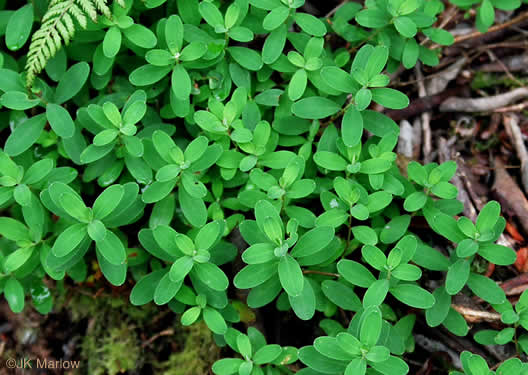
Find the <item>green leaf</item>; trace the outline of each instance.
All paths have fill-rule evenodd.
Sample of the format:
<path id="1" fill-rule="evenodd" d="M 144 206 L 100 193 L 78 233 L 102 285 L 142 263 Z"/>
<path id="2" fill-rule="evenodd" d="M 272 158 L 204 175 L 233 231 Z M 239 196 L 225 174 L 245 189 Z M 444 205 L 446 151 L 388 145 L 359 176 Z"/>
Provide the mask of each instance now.
<path id="1" fill-rule="evenodd" d="M 314 96 L 312 97 L 304 98 L 299 101 L 294 103 L 291 109 L 293 114 L 301 118 L 310 119 L 321 119 L 332 115 L 338 112 L 342 108 L 332 100 L 322 97 Z"/>
<path id="2" fill-rule="evenodd" d="M 402 63 L 406 69 L 410 69 L 415 66 L 419 57 L 420 53 L 420 49 L 418 44 L 414 38 L 411 38 L 406 41 L 403 52 L 402 57 Z"/>
<path id="3" fill-rule="evenodd" d="M 166 269 L 159 269 L 155 271 L 142 277 L 134 286 L 130 295 L 130 302 L 135 306 L 139 306 L 144 305 L 148 303 L 153 300 L 155 291 L 160 281 L 166 273 Z"/>
<path id="4" fill-rule="evenodd" d="M 178 196 L 180 205 L 184 215 L 191 225 L 195 227 L 202 227 L 206 223 L 207 217 L 207 209 L 202 199 L 193 197 L 187 193 L 186 189 L 178 189 Z"/>
<path id="5" fill-rule="evenodd" d="M 388 14 L 378 9 L 366 9 L 359 12 L 356 16 L 356 21 L 362 26 L 370 28 L 380 28 L 385 26 L 389 23 L 390 19 Z"/>
<path id="6" fill-rule="evenodd" d="M 499 304 L 503 303 L 506 299 L 505 293 L 494 281 L 489 278 L 475 273 L 471 273 L 468 280 L 467 284 L 470 289 L 478 296 L 487 302 L 494 304 Z"/>
<path id="7" fill-rule="evenodd" d="M 367 290 L 363 298 L 363 306 L 366 308 L 372 306 L 378 306 L 382 304 L 385 299 L 389 289 L 389 281 L 385 279 L 381 279 L 383 280 L 378 280 L 373 283 Z"/>
<path id="8" fill-rule="evenodd" d="M 87 225 L 82 223 L 78 223 L 68 227 L 57 237 L 52 248 L 52 253 L 57 257 L 64 257 L 71 253 L 87 236 Z"/>
<path id="9" fill-rule="evenodd" d="M 61 106 L 52 103 L 48 103 L 46 107 L 46 116 L 50 125 L 57 135 L 64 138 L 69 138 L 73 136 L 75 131 L 75 125 L 68 111 Z"/>
<path id="10" fill-rule="evenodd" d="M 236 340 L 236 344 L 238 351 L 241 355 L 247 359 L 251 358 L 253 350 L 251 341 L 248 336 L 242 334 L 237 336 Z"/>
<path id="11" fill-rule="evenodd" d="M 6 299 L 11 310 L 15 313 L 20 313 L 24 309 L 25 301 L 24 299 L 25 297 L 24 289 L 22 285 L 17 279 L 13 278 L 9 278 L 6 282 L 4 286 L 3 292 Z"/>
<path id="12" fill-rule="evenodd" d="M 181 317 L 181 324 L 184 326 L 188 326 L 193 324 L 199 317 L 202 311 L 200 307 L 196 306 L 189 308 Z"/>
<path id="13" fill-rule="evenodd" d="M 17 9 L 11 16 L 5 30 L 5 42 L 8 49 L 12 51 L 16 51 L 23 47 L 31 34 L 34 15 L 33 4 L 26 4 L 26 5 Z"/>
<path id="14" fill-rule="evenodd" d="M 299 238 L 296 245 L 290 253 L 294 257 L 298 258 L 312 255 L 324 249 L 331 242 L 334 237 L 334 230 L 332 227 L 324 226 L 319 226 L 307 232 Z"/>
<path id="15" fill-rule="evenodd" d="M 393 243 L 399 240 L 406 232 L 410 224 L 411 220 L 411 215 L 402 215 L 394 218 L 386 224 L 380 234 L 380 239 L 382 243 L 388 244 Z"/>
<path id="16" fill-rule="evenodd" d="M 400 375 L 405 375 L 409 373 L 409 368 L 405 361 L 400 358 L 394 356 L 390 356 L 388 360 L 381 362 L 375 363 L 371 363 L 372 368 L 379 372 L 383 374 Z"/>
<path id="17" fill-rule="evenodd" d="M 118 26 L 113 26 L 108 29 L 105 35 L 102 46 L 104 55 L 108 58 L 112 58 L 116 56 L 119 51 L 121 47 L 122 39 L 122 35 L 120 30 Z"/>
<path id="18" fill-rule="evenodd" d="M 155 47 L 157 43 L 157 40 L 155 34 L 145 26 L 137 24 L 133 24 L 133 25 L 123 30 L 125 37 L 131 42 L 137 46 L 142 48 L 149 49 Z"/>
<path id="19" fill-rule="evenodd" d="M 41 102 L 37 99 L 29 99 L 27 94 L 22 92 L 16 91 L 10 91 L 3 94 L 0 98 L 0 104 L 10 109 L 17 110 L 21 110 L 19 111 L 26 110 L 32 108 L 36 106 Z"/>
<path id="20" fill-rule="evenodd" d="M 384 253 L 380 249 L 376 247 L 371 244 L 362 247 L 361 253 L 363 257 L 369 265 L 378 270 L 382 270 L 387 263 L 387 259 Z"/>
<path id="21" fill-rule="evenodd" d="M 451 304 L 451 297 L 446 291 L 444 287 L 438 287 L 433 293 L 435 300 L 434 305 L 430 308 L 426 310 L 426 318 L 427 324 L 431 327 L 435 327 L 441 324 L 446 318 L 449 312 Z"/>
<path id="22" fill-rule="evenodd" d="M 284 23 L 288 17 L 290 13 L 290 9 L 283 6 L 279 6 L 275 8 L 264 17 L 262 24 L 263 28 L 269 31 L 274 30 Z"/>
<path id="23" fill-rule="evenodd" d="M 417 308 L 426 309 L 431 308 L 435 302 L 435 298 L 429 292 L 422 288 L 416 285 L 410 284 L 399 284 L 394 287 L 390 289 L 390 293 L 397 299 L 403 303 L 409 306 Z"/>
<path id="24" fill-rule="evenodd" d="M 378 191 L 368 196 L 368 201 L 367 206 L 368 210 L 372 213 L 381 210 L 390 204 L 392 200 L 392 194 L 389 193 L 384 191 Z"/>
<path id="25" fill-rule="evenodd" d="M 263 65 L 263 61 L 259 53 L 254 50 L 248 48 L 242 47 L 229 47 L 228 51 L 234 60 L 243 67 L 249 70 L 253 71 L 257 71 L 261 69 Z"/>
<path id="26" fill-rule="evenodd" d="M 427 201 L 427 195 L 422 191 L 417 191 L 407 196 L 407 197 L 404 202 L 404 209 L 409 212 L 414 212 L 419 210 L 423 207 L 424 207 Z"/>
<path id="27" fill-rule="evenodd" d="M 10 156 L 17 156 L 30 148 L 37 140 L 40 136 L 46 124 L 46 118 L 45 114 L 40 114 L 26 120 L 17 126 L 11 133 L 6 141 L 4 149 L 5 153 Z"/>
<path id="28" fill-rule="evenodd" d="M 382 316 L 381 312 L 378 307 L 374 306 L 365 309 L 361 317 L 360 334 L 360 342 L 368 347 L 374 346 L 377 342 L 381 334 L 382 326 Z"/>
<path id="29" fill-rule="evenodd" d="M 406 108 L 409 104 L 409 100 L 407 96 L 400 91 L 389 88 L 376 88 L 371 90 L 372 94 L 372 99 L 379 104 L 387 108 L 392 109 L 401 109 Z"/>
<path id="30" fill-rule="evenodd" d="M 454 263 L 450 266 L 447 274 L 445 288 L 448 294 L 453 295 L 457 294 L 464 287 L 468 280 L 470 273 L 470 261 L 463 259 L 459 259 Z"/>
<path id="31" fill-rule="evenodd" d="M 96 248 L 96 253 L 98 262 L 102 272 L 105 277 L 111 284 L 115 286 L 119 286 L 123 285 L 126 279 L 127 273 L 127 265 L 126 263 L 118 265 L 114 265 L 108 262 L 100 252 Z"/>
<path id="32" fill-rule="evenodd" d="M 390 356 L 390 352 L 388 348 L 380 345 L 381 346 L 375 346 L 370 349 L 366 356 L 366 359 L 371 362 L 377 363 L 386 361 Z"/>
<path id="33" fill-rule="evenodd" d="M 227 331 L 227 324 L 222 316 L 217 310 L 207 306 L 203 311 L 203 317 L 206 324 L 211 331 L 216 334 L 221 335 L 225 334 Z"/>
<path id="34" fill-rule="evenodd" d="M 379 45 L 374 48 L 368 59 L 368 62 L 365 68 L 365 71 L 367 75 L 369 80 L 375 77 L 382 72 L 384 68 L 387 63 L 389 55 L 389 49 L 385 46 Z"/>
<path id="35" fill-rule="evenodd" d="M 443 181 L 442 181 L 435 185 L 434 185 L 431 191 L 437 196 L 444 199 L 452 199 L 456 198 L 458 193 L 458 189 L 453 185 L 447 182 Z"/>
<path id="36" fill-rule="evenodd" d="M 286 42 L 287 32 L 287 26 L 284 24 L 279 27 L 271 32 L 267 37 L 264 43 L 262 50 L 262 57 L 263 63 L 268 64 L 272 64 L 276 62 L 279 58 L 284 48 Z"/>
<path id="37" fill-rule="evenodd" d="M 359 241 L 361 243 L 368 245 L 376 245 L 378 242 L 378 237 L 376 232 L 371 227 L 367 226 L 356 226 L 351 228 L 353 234 L 355 239 Z"/>
<path id="38" fill-rule="evenodd" d="M 146 86 L 151 85 L 159 81 L 172 71 L 172 66 L 163 66 L 161 67 L 148 64 L 139 67 L 130 73 L 129 79 L 132 84 L 136 86 Z"/>
<path id="39" fill-rule="evenodd" d="M 27 227 L 19 221 L 9 217 L 0 217 L 0 234 L 9 240 L 14 241 L 30 241 L 29 231 Z"/>
<path id="40" fill-rule="evenodd" d="M 477 27 L 480 32 L 486 32 L 489 27 L 493 24 L 495 17 L 495 11 L 492 4 L 490 0 L 483 0 L 480 6 L 477 10 Z"/>
<path id="41" fill-rule="evenodd" d="M 194 265 L 193 259 L 189 256 L 183 256 L 174 262 L 170 269 L 170 278 L 172 282 L 178 282 L 183 280 L 192 269 Z"/>
<path id="42" fill-rule="evenodd" d="M 476 222 L 476 228 L 479 233 L 484 233 L 484 232 L 492 230 L 496 224 L 500 216 L 500 210 L 501 208 L 499 203 L 495 201 L 490 201 L 483 207 L 478 216 Z"/>
<path id="43" fill-rule="evenodd" d="M 5 270 L 7 273 L 11 273 L 15 271 L 24 265 L 31 256 L 35 248 L 32 246 L 28 246 L 30 247 L 25 247 L 18 249 L 11 253 L 5 258 L 4 265 Z"/>
<path id="44" fill-rule="evenodd" d="M 119 238 L 111 231 L 107 229 L 106 234 L 102 240 L 96 242 L 97 249 L 101 254 L 110 264 L 114 265 L 118 265 L 123 264 L 126 260 L 127 255 L 123 244 Z"/>
<path id="45" fill-rule="evenodd" d="M 314 154 L 314 159 L 315 163 L 321 167 L 334 171 L 341 171 L 345 170 L 347 166 L 347 162 L 339 155 L 335 153 L 326 151 L 320 151 Z"/>
<path id="46" fill-rule="evenodd" d="M 90 223 L 89 223 L 87 228 L 88 234 L 92 240 L 97 241 L 95 242 L 103 240 L 106 235 L 106 229 L 104 225 L 101 221 L 97 220 L 95 220 Z"/>
<path id="47" fill-rule="evenodd" d="M 449 46 L 453 44 L 455 40 L 453 35 L 449 32 L 446 30 L 439 28 L 429 28 L 427 29 L 423 29 L 422 32 L 434 42 L 441 45 L 445 46 Z"/>
<path id="48" fill-rule="evenodd" d="M 348 259 L 343 259 L 345 260 L 340 260 L 337 264 L 337 268 L 340 275 L 341 275 L 349 282 L 353 284 L 364 288 L 368 288 L 371 284 L 375 282 L 376 280 L 370 271 L 366 267 L 359 263 Z"/>
<path id="49" fill-rule="evenodd" d="M 343 141 L 347 147 L 353 147 L 357 145 L 361 140 L 363 132 L 363 118 L 360 112 L 354 108 L 349 108 L 345 113 L 342 120 L 341 127 Z"/>
<path id="50" fill-rule="evenodd" d="M 188 73 L 185 69 L 181 64 L 177 64 L 174 68 L 172 73 L 171 78 L 172 89 L 176 98 L 181 99 L 179 100 L 184 100 L 188 99 L 192 89 L 192 82 L 190 77 Z"/>
<path id="51" fill-rule="evenodd" d="M 170 278 L 169 272 L 167 272 L 161 279 L 156 287 L 154 294 L 154 302 L 158 305 L 163 305 L 169 302 L 178 292 L 180 290 L 183 283 L 182 281 L 177 282 L 173 282 Z"/>
<path id="52" fill-rule="evenodd" d="M 213 4 L 208 2 L 201 2 L 199 6 L 199 11 L 202 16 L 207 23 L 215 29 L 224 27 L 224 19 L 221 13 L 217 7 Z M 218 30 L 219 33 L 223 31 Z"/>
<path id="53" fill-rule="evenodd" d="M 274 251 L 275 247 L 270 243 L 259 243 L 253 245 L 246 249 L 242 255 L 243 261 L 248 264 L 260 264 L 270 262 L 276 258 Z"/>
<path id="54" fill-rule="evenodd" d="M 234 284 L 236 288 L 241 289 L 250 289 L 262 284 L 269 279 L 275 274 L 277 273 L 277 263 L 265 263 L 263 264 L 248 265 L 238 272 L 234 279 Z"/>
<path id="55" fill-rule="evenodd" d="M 165 40 L 169 49 L 172 54 L 174 54 L 181 51 L 183 43 L 184 28 L 183 23 L 181 19 L 178 15 L 174 14 L 167 18 L 165 25 Z"/>
<path id="56" fill-rule="evenodd" d="M 308 320 L 312 319 L 315 313 L 316 307 L 316 297 L 310 282 L 306 279 L 303 284 L 302 292 L 297 296 L 287 295 L 291 306 L 297 317 L 302 320 Z"/>
<path id="57" fill-rule="evenodd" d="M 224 227 L 221 221 L 215 221 L 210 223 L 209 223 L 202 227 L 196 236 L 195 241 L 197 251 L 198 250 L 209 250 L 213 245 L 217 243 L 223 233 Z"/>
<path id="58" fill-rule="evenodd" d="M 90 209 L 87 208 L 82 200 L 78 195 L 71 193 L 67 192 L 60 195 L 59 199 L 59 203 L 62 209 L 72 217 L 82 222 L 87 223 L 91 221 L 92 215 Z"/>
<path id="59" fill-rule="evenodd" d="M 401 264 L 392 271 L 392 275 L 396 278 L 400 280 L 407 281 L 415 281 L 421 278 L 422 273 L 420 268 L 414 265 L 408 264 Z"/>
<path id="60" fill-rule="evenodd" d="M 210 288 L 217 291 L 223 291 L 227 289 L 229 284 L 228 279 L 224 273 L 219 267 L 212 263 L 206 262 L 208 263 L 195 263 L 192 272 L 206 285 Z"/>
<path id="61" fill-rule="evenodd" d="M 401 17 L 397 17 L 394 21 L 394 25 L 399 33 L 403 36 L 407 38 L 412 38 L 416 35 L 417 31 L 417 27 L 416 25 L 411 18 L 404 16 L 399 16 Z"/>
<path id="62" fill-rule="evenodd" d="M 298 263 L 291 255 L 286 255 L 281 258 L 278 267 L 278 271 L 281 284 L 289 296 L 295 297 L 300 295 L 303 290 L 303 286 L 305 282 L 303 274 L 301 269 Z"/>
<path id="63" fill-rule="evenodd" d="M 372 133 L 377 136 L 382 137 L 389 133 L 399 133 L 399 128 L 397 124 L 391 119 L 385 115 L 376 111 L 367 110 L 362 112 L 362 115 L 364 124 L 364 128 Z"/>
<path id="64" fill-rule="evenodd" d="M 357 84 L 354 80 L 350 74 L 339 68 L 334 66 L 326 66 L 321 69 L 321 76 L 325 82 L 333 88 L 337 90 L 341 91 L 345 93 L 351 93 L 356 92 L 359 88 Z"/>
<path id="65" fill-rule="evenodd" d="M 240 366 L 244 361 L 238 358 L 223 358 L 218 360 L 213 364 L 212 369 L 215 374 L 220 375 L 230 375 L 235 374 L 239 371 Z"/>
<path id="66" fill-rule="evenodd" d="M 356 104 L 356 108 L 358 111 L 362 111 L 369 107 L 371 103 L 372 99 L 372 94 L 371 90 L 367 89 L 366 87 L 362 88 L 355 94 L 354 99 Z"/>
<path id="67" fill-rule="evenodd" d="M 96 199 L 93 205 L 93 213 L 95 218 L 102 220 L 106 217 L 112 213 L 119 204 L 124 196 L 125 190 L 122 185 L 112 185 L 104 190 Z"/>
<path id="68" fill-rule="evenodd" d="M 513 264 L 517 258 L 516 252 L 512 249 L 508 247 L 496 244 L 490 243 L 486 243 L 478 245 L 478 254 L 490 262 L 498 265 L 505 266 Z"/>
<path id="69" fill-rule="evenodd" d="M 256 363 L 254 364 L 260 365 L 264 364 L 271 363 L 280 356 L 283 350 L 279 345 L 275 344 L 266 345 L 257 350 L 255 354 L 253 355 L 252 360 Z"/>
<path id="70" fill-rule="evenodd" d="M 293 101 L 300 99 L 304 93 L 307 85 L 307 75 L 306 70 L 302 69 L 298 69 L 294 74 L 290 81 L 288 88 L 288 94 L 289 98 Z"/>
<path id="71" fill-rule="evenodd" d="M 338 306 L 346 310 L 355 311 L 359 311 L 362 307 L 361 303 L 354 290 L 343 283 L 332 280 L 326 280 L 322 282 L 321 287 L 323 294 L 332 302 Z"/>
<path id="72" fill-rule="evenodd" d="M 90 68 L 88 63 L 83 61 L 76 64 L 69 68 L 66 72 L 61 78 L 57 86 L 55 93 L 54 102 L 57 104 L 61 104 L 69 100 L 79 93 L 79 92 L 87 81 L 90 72 Z"/>
<path id="73" fill-rule="evenodd" d="M 347 366 L 347 367 L 344 374 L 347 375 L 363 375 L 366 373 L 367 363 L 365 359 L 361 358 L 354 358 Z"/>
<path id="74" fill-rule="evenodd" d="M 318 37 L 323 37 L 326 33 L 326 27 L 324 23 L 320 20 L 314 16 L 310 14 L 299 12 L 295 14 L 295 21 L 302 30 L 308 34 Z"/>

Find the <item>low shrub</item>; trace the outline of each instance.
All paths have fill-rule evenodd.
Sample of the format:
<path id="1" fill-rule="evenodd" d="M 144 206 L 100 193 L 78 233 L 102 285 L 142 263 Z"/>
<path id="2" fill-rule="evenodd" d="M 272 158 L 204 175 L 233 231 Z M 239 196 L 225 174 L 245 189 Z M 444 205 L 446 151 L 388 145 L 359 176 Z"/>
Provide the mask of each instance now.
<path id="1" fill-rule="evenodd" d="M 167 0 L 119 0 L 36 0 L 19 5 L 0 0 L 0 33 L 4 41 L 0 57 L 1 129 L 5 139 L 0 155 L 0 287 L 12 311 L 21 312 L 28 304 L 44 315 L 54 309 L 50 287 L 56 283 L 81 283 L 91 276 L 94 259 L 107 282 L 117 287 L 133 280 L 130 302 L 138 306 L 153 302 L 180 314 L 183 326 L 204 321 L 218 345 L 232 348 L 231 357 L 218 360 L 211 369 L 216 374 L 373 374 L 404 375 L 410 371 L 404 355 L 414 350 L 413 328 L 417 314 L 423 313 L 430 328 L 442 325 L 454 335 L 465 336 L 470 330 L 462 315 L 450 306 L 453 295 L 472 292 L 500 312 L 505 329 L 476 332 L 475 340 L 483 345 L 515 343 L 519 353 L 528 350 L 526 294 L 514 308 L 498 285 L 472 265 L 475 258 L 506 266 L 516 261 L 515 251 L 495 243 L 505 227 L 498 202 L 490 201 L 474 223 L 462 215 L 456 187 L 449 182 L 456 172 L 456 162 L 420 164 L 414 161 L 399 169 L 394 150 L 398 140 L 399 125 L 375 108 L 402 109 L 410 104 L 406 94 L 389 87 L 389 73 L 418 64 L 438 65 L 442 45 L 452 45 L 455 37 L 435 24 L 446 5 L 440 0 L 367 0 L 362 4 L 348 1 L 325 17 L 316 17 L 304 9 L 305 0 L 235 0 L 231 1 Z M 284 316 L 291 310 L 297 319 L 312 322 L 311 341 L 298 348 L 270 343 L 256 328 L 242 329 L 241 314 L 270 305 Z M 511 11 L 521 7 L 520 0 L 451 0 L 452 4 L 468 9 L 476 4 L 477 29 L 484 31 L 494 23 L 494 8 Z M 485 359 L 464 351 L 460 359 L 466 374 L 491 374 Z M 528 367 L 516 358 L 502 363 L 496 374 L 527 374 Z M 445 272 L 445 280 L 433 290 L 422 282 L 431 272 Z M 430 231 L 417 231 L 411 223 L 424 217 Z M 448 257 L 434 248 L 437 243 L 451 244 Z"/>

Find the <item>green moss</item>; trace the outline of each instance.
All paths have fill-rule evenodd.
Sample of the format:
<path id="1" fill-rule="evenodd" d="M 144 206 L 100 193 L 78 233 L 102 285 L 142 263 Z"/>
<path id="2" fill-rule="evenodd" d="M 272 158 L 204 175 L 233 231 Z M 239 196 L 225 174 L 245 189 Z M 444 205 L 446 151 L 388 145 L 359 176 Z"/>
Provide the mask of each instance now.
<path id="1" fill-rule="evenodd" d="M 177 341 L 179 351 L 173 352 L 167 361 L 155 365 L 156 373 L 167 375 L 187 375 L 208 374 L 213 363 L 219 358 L 219 349 L 215 343 L 211 332 L 203 322 L 199 322 L 189 327 L 182 327 L 180 331 L 173 336 Z"/>
<path id="2" fill-rule="evenodd" d="M 83 341 L 82 346 L 82 357 L 87 360 L 87 372 L 94 375 L 105 374 L 113 375 L 137 368 L 139 363 L 141 350 L 139 341 L 135 330 L 127 323 L 123 322 L 120 326 L 110 328 L 106 333 L 100 332 L 103 335 L 87 335 Z"/>
<path id="3" fill-rule="evenodd" d="M 87 318 L 87 330 L 80 346 L 81 354 L 81 359 L 84 364 L 83 372 L 92 375 L 100 375 L 105 374 L 114 375 L 141 367 L 141 340 L 139 336 L 141 329 L 146 327 L 158 310 L 148 306 L 136 307 L 129 304 L 123 298 L 106 296 L 95 298 L 82 295 L 78 295 L 70 301 L 66 307 L 70 313 L 73 321 L 77 322 Z"/>

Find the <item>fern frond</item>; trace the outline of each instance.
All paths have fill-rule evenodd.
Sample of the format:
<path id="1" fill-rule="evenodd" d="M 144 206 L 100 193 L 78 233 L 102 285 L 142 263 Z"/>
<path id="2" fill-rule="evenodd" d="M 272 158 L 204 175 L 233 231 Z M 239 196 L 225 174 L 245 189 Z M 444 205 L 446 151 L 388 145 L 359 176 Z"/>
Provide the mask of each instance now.
<path id="1" fill-rule="evenodd" d="M 97 22 L 98 15 L 101 14 L 110 19 L 112 16 L 111 11 L 107 3 L 110 0 L 51 0 L 49 4 L 47 12 L 44 14 L 40 28 L 33 35 L 29 49 L 26 67 L 26 84 L 29 89 L 31 87 L 36 77 L 44 68 L 48 60 L 52 58 L 62 46 L 62 44 L 67 45 L 74 36 L 76 29 L 76 23 L 84 30 L 87 26 L 89 17 L 93 22 Z M 124 7 L 124 0 L 114 0 L 120 5 Z"/>

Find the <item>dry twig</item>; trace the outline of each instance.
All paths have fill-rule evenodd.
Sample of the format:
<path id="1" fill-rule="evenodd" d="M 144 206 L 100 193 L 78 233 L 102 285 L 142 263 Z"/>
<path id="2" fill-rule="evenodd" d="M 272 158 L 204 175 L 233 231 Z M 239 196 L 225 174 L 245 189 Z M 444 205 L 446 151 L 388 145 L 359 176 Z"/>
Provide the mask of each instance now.
<path id="1" fill-rule="evenodd" d="M 518 123 L 518 119 L 516 115 L 512 114 L 504 116 L 504 122 L 506 126 L 509 131 L 509 134 L 515 147 L 518 156 L 521 163 L 521 179 L 523 186 L 525 192 L 528 193 L 528 153 L 523 137 L 521 130 Z"/>
<path id="2" fill-rule="evenodd" d="M 453 97 L 446 100 L 440 105 L 440 111 L 445 112 L 488 112 L 505 106 L 517 100 L 528 96 L 528 87 L 522 87 L 503 94 L 481 98 L 467 98 Z"/>
<path id="3" fill-rule="evenodd" d="M 495 180 L 492 188 L 501 201 L 505 205 L 514 212 L 525 232 L 528 233 L 528 201 L 523 193 L 516 183 L 508 173 L 504 167 L 503 163 L 499 158 L 495 158 L 495 164 L 496 168 L 495 173 Z"/>
<path id="4" fill-rule="evenodd" d="M 430 126 L 431 114 L 430 112 L 423 112 L 421 115 L 421 119 L 423 135 L 422 139 L 423 141 L 423 153 L 424 163 L 428 163 L 432 161 L 431 156 L 432 147 L 431 142 L 431 130 Z M 423 76 L 420 65 L 417 65 L 415 69 L 416 74 L 418 81 L 417 83 L 418 87 L 418 92 L 420 97 L 428 96 L 423 81 Z"/>
<path id="5" fill-rule="evenodd" d="M 452 303 L 451 307 L 462 315 L 468 323 L 479 323 L 484 321 L 487 322 L 499 322 L 501 319 L 501 315 L 497 313 L 492 313 L 487 311 L 477 310 L 465 306 L 453 304 Z"/>
<path id="6" fill-rule="evenodd" d="M 491 33 L 505 29 L 518 24 L 522 22 L 528 18 L 528 12 L 525 12 L 507 22 L 490 27 L 486 33 L 482 33 L 478 31 L 456 37 L 454 44 L 456 44 L 472 39 L 479 37 L 483 35 Z"/>

